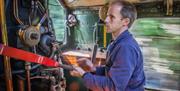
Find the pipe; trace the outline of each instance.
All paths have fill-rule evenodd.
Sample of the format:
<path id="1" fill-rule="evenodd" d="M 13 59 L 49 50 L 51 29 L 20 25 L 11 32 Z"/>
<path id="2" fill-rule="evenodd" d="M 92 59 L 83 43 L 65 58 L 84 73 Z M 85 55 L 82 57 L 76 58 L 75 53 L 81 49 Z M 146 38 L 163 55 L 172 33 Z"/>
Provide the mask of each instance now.
<path id="1" fill-rule="evenodd" d="M 103 29 L 103 47 L 106 48 L 107 44 L 107 39 L 106 28 L 104 24 Z"/>
<path id="2" fill-rule="evenodd" d="M 1 3 L 0 8 L 0 27 L 2 31 L 1 30 L 2 34 L 2 43 L 7 46 L 8 44 L 8 38 L 7 34 L 6 21 L 5 12 L 4 5 L 5 1 L 4 3 L 5 0 L 0 0 L 0 5 Z M 12 77 L 11 70 L 10 58 L 6 56 L 5 55 L 3 59 L 4 61 L 4 69 L 5 75 L 6 87 L 6 91 L 13 91 Z"/>
<path id="3" fill-rule="evenodd" d="M 17 0 L 13 0 L 13 14 L 16 20 L 20 25 L 24 25 L 24 24 L 20 19 L 18 13 L 18 1 Z"/>
<path id="4" fill-rule="evenodd" d="M 36 27 L 39 32 L 40 30 L 40 28 L 42 24 L 46 19 L 47 17 L 47 13 L 45 13 L 40 21 Z"/>
<path id="5" fill-rule="evenodd" d="M 38 7 L 41 11 L 43 13 L 47 12 L 46 11 L 46 10 L 43 6 L 40 1 L 36 1 L 36 2 L 39 7 Z"/>
<path id="6" fill-rule="evenodd" d="M 24 74 L 25 70 L 21 69 L 23 70 L 17 70 L 10 72 L 13 74 L 11 75 Z M 32 66 L 30 70 L 31 71 L 39 67 L 40 66 L 42 65 L 39 64 L 35 64 L 37 65 Z M 4 76 L 4 74 L 0 74 L 0 77 Z M 36 73 L 35 72 L 35 74 L 36 74 Z"/>
<path id="7" fill-rule="evenodd" d="M 167 7 L 166 15 L 171 15 L 172 17 L 173 13 L 173 0 L 168 0 L 166 1 Z"/>
<path id="8" fill-rule="evenodd" d="M 91 58 L 91 62 L 94 63 L 95 63 L 96 59 L 97 49 L 98 49 L 98 45 L 99 44 L 95 43 L 93 49 L 92 55 Z"/>
<path id="9" fill-rule="evenodd" d="M 27 86 L 27 91 L 31 91 L 31 87 L 30 74 L 30 67 L 31 67 L 29 62 L 26 62 L 25 64 L 26 74 Z"/>
<path id="10" fill-rule="evenodd" d="M 22 77 L 18 76 L 18 90 L 21 91 L 25 91 L 24 88 L 24 79 Z"/>

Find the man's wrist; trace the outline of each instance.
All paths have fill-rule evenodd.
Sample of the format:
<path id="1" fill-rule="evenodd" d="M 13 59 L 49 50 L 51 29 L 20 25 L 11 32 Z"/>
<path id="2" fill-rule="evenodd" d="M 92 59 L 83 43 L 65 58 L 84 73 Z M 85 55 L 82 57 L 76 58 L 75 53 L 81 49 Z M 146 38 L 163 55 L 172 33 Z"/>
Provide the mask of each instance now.
<path id="1" fill-rule="evenodd" d="M 90 72 L 85 72 L 81 77 L 83 78 L 85 75 L 89 73 Z"/>
<path id="2" fill-rule="evenodd" d="M 79 73 L 81 74 L 80 75 L 82 76 L 87 72 L 83 71 Z"/>
<path id="3" fill-rule="evenodd" d="M 96 72 L 96 67 L 92 67 L 92 68 L 91 72 Z"/>

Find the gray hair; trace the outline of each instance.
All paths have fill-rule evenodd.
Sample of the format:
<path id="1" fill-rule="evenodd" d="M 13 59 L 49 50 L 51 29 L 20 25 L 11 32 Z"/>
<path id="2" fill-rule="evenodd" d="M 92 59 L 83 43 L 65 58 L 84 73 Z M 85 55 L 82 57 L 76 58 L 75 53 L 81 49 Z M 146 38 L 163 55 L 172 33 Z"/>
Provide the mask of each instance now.
<path id="1" fill-rule="evenodd" d="M 128 27 L 132 27 L 131 26 L 136 18 L 137 18 L 137 14 L 136 7 L 131 3 L 125 0 L 113 0 L 111 1 L 110 1 L 109 5 L 121 5 L 122 7 L 121 12 L 120 10 L 120 14 L 124 17 L 122 18 L 129 18 L 130 20 L 130 24 L 129 22 Z"/>

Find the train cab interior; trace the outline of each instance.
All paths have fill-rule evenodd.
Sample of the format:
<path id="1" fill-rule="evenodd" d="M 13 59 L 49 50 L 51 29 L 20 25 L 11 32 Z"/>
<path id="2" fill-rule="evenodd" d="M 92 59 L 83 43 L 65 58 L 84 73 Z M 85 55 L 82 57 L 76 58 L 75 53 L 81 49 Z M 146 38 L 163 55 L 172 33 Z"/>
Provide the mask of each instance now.
<path id="1" fill-rule="evenodd" d="M 76 64 L 75 60 L 81 57 L 85 57 L 91 59 L 95 66 L 100 66 L 105 64 L 107 48 L 110 43 L 112 38 L 111 34 L 107 33 L 104 21 L 106 17 L 108 6 L 108 2 L 111 0 L 0 0 L 0 73 L 0 91 L 90 91 L 84 85 L 81 78 L 71 76 L 69 73 L 70 68 L 69 65 Z M 134 4 L 137 10 L 137 18 L 131 27 L 130 30 L 140 46 L 143 55 L 144 63 L 144 69 L 146 77 L 145 91 L 180 91 L 180 0 L 126 0 Z M 57 63 L 39 62 L 46 59 Z M 56 63 L 62 65 L 57 67 Z M 6 53 L 3 48 L 7 49 Z M 35 60 L 36 56 L 38 60 Z"/>

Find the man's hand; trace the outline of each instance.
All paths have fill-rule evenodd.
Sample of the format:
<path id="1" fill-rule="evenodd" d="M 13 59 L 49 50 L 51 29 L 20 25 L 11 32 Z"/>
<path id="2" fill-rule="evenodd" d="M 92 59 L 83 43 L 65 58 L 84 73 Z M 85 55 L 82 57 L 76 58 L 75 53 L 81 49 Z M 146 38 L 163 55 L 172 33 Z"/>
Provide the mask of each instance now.
<path id="1" fill-rule="evenodd" d="M 80 58 L 80 60 L 79 58 L 77 62 L 80 67 L 87 72 L 94 72 L 96 69 L 91 61 L 87 58 Z"/>
<path id="2" fill-rule="evenodd" d="M 87 58 L 81 58 L 77 60 L 77 64 L 79 65 L 73 65 L 74 70 L 69 72 L 71 73 L 70 74 L 73 76 L 80 77 L 84 75 L 84 73 L 88 72 L 92 72 L 96 71 L 96 69 L 91 61 Z"/>
<path id="3" fill-rule="evenodd" d="M 81 67 L 73 65 L 74 70 L 72 71 L 70 71 L 70 73 L 72 76 L 81 77 L 83 76 L 85 72 Z"/>

